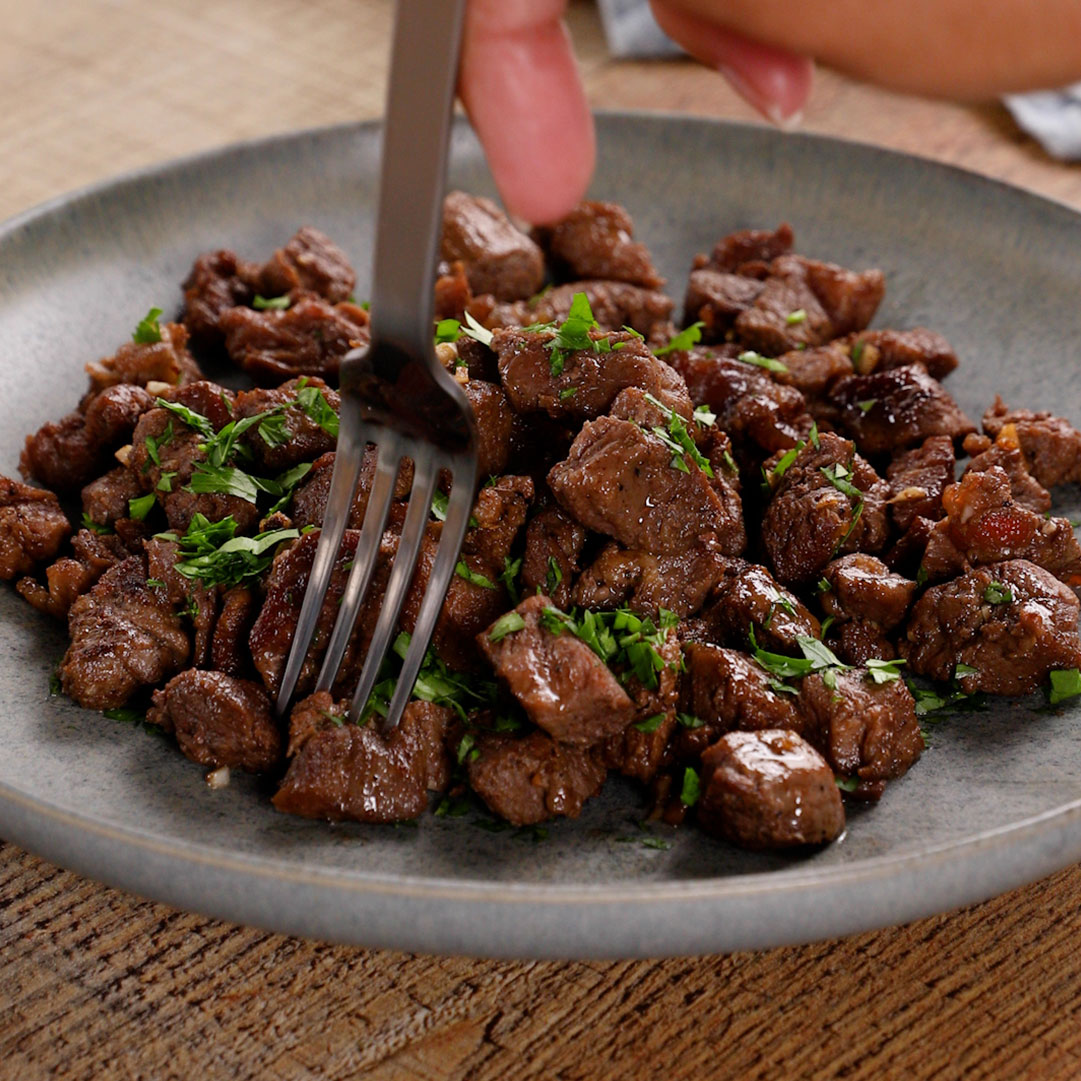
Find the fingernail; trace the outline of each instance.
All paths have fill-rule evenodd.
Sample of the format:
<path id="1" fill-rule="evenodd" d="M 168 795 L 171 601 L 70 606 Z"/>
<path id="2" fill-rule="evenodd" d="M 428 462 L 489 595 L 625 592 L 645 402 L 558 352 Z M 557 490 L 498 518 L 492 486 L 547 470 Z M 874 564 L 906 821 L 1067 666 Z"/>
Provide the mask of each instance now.
<path id="1" fill-rule="evenodd" d="M 762 81 L 772 85 L 767 89 L 747 76 L 744 71 L 729 64 L 720 64 L 718 70 L 740 96 L 766 119 L 783 130 L 792 130 L 802 123 L 803 111 L 799 104 L 788 108 L 781 102 L 792 99 L 791 93 L 785 93 L 783 73 L 777 70 L 767 70 L 762 73 L 765 77 Z"/>

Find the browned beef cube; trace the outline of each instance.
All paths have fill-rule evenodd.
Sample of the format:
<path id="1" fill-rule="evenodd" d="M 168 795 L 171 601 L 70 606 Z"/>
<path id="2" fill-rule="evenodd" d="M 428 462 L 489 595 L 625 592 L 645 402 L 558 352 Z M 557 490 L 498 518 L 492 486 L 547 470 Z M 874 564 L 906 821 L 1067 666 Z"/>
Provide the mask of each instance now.
<path id="1" fill-rule="evenodd" d="M 830 767 L 819 754 L 794 732 L 782 729 L 751 732 L 731 732 L 706 751 L 702 761 L 702 793 L 697 808 L 697 820 L 704 829 L 743 847 L 758 849 L 820 844 L 836 839 L 844 829 L 845 819 L 841 798 Z"/>
<path id="2" fill-rule="evenodd" d="M 187 349 L 188 330 L 179 323 L 160 323 L 160 341 L 145 343 L 128 342 L 122 345 L 113 356 L 88 364 L 86 369 L 90 379 L 91 391 L 99 391 L 118 384 L 134 384 L 145 387 L 148 383 L 155 382 L 176 385 L 197 381 L 203 378 L 198 365 Z"/>
<path id="3" fill-rule="evenodd" d="M 70 413 L 58 422 L 49 422 L 27 439 L 20 461 L 20 469 L 25 476 L 38 478 L 51 488 L 61 492 L 75 492 L 113 465 L 113 452 L 129 439 L 138 419 L 153 403 L 153 397 L 141 387 L 121 384 L 92 395 L 85 404 L 85 411 Z"/>
<path id="4" fill-rule="evenodd" d="M 874 621 L 857 618 L 834 625 L 831 630 L 828 645 L 839 659 L 845 663 L 856 666 L 865 665 L 868 660 L 874 659 L 887 661 L 895 659 L 897 655 L 896 648 L 881 626 Z"/>
<path id="5" fill-rule="evenodd" d="M 313 463 L 312 468 L 294 494 L 290 514 L 296 527 L 310 525 L 321 526 L 324 518 L 336 453 L 332 451 L 322 455 Z M 361 528 L 377 470 L 377 451 L 370 444 L 365 451 L 348 523 L 348 528 L 357 530 Z M 403 458 L 395 484 L 388 528 L 404 520 L 405 505 L 411 490 L 413 478 L 413 465 L 410 459 Z"/>
<path id="6" fill-rule="evenodd" d="M 627 683 L 627 689 L 634 702 L 635 710 L 632 722 L 621 732 L 609 737 L 602 746 L 602 756 L 607 767 L 646 783 L 652 780 L 664 761 L 669 741 L 677 725 L 676 716 L 680 701 L 681 643 L 673 628 L 668 628 L 664 642 L 656 649 L 665 666 L 657 673 L 657 686 L 651 689 L 632 676 Z"/>
<path id="7" fill-rule="evenodd" d="M 823 576 L 830 588 L 820 594 L 824 610 L 838 622 L 856 619 L 871 621 L 888 631 L 899 625 L 905 618 L 917 591 L 917 584 L 891 571 L 882 561 L 871 555 L 857 552 L 842 557 L 832 562 L 824 569 Z"/>
<path id="8" fill-rule="evenodd" d="M 473 307 L 473 296 L 465 270 L 465 264 L 460 260 L 454 260 L 449 263 L 441 262 L 437 271 L 437 277 L 434 289 L 434 316 L 437 322 L 451 318 L 463 322 L 467 308 L 473 312 L 475 318 L 486 325 L 497 325 L 486 323 L 477 312 L 483 307 L 485 315 L 494 304 L 494 298 L 478 307 L 475 311 Z"/>
<path id="9" fill-rule="evenodd" d="M 491 626 L 477 637 L 478 644 L 499 676 L 522 705 L 532 721 L 560 742 L 592 746 L 623 730 L 634 716 L 634 704 L 613 674 L 586 643 L 568 633 L 549 630 L 542 624 L 541 615 L 553 602 L 539 593 L 523 601 L 515 610 L 524 622 L 523 628 L 493 640 Z"/>
<path id="10" fill-rule="evenodd" d="M 790 252 L 794 242 L 793 230 L 789 224 L 783 223 L 775 230 L 739 230 L 722 238 L 714 247 L 709 258 L 709 263 L 719 269 L 728 272 L 757 276 L 775 259 Z"/>
<path id="11" fill-rule="evenodd" d="M 692 401 L 705 404 L 717 414 L 717 425 L 736 441 L 751 440 L 769 453 L 793 447 L 805 433 L 804 420 L 809 427 L 806 402 L 799 390 L 774 381 L 762 368 L 719 351 L 696 348 L 686 352 L 672 354 L 672 365 L 685 379 Z"/>
<path id="12" fill-rule="evenodd" d="M 913 365 L 921 367 L 934 379 L 941 380 L 958 366 L 958 358 L 946 339 L 940 333 L 924 328 L 915 328 L 908 330 L 869 330 L 850 336 L 843 344 L 847 349 L 857 373 L 861 375 Z"/>
<path id="13" fill-rule="evenodd" d="M 819 622 L 805 605 L 793 594 L 778 584 L 766 567 L 737 561 L 730 563 L 724 576 L 718 583 L 713 599 L 702 614 L 712 640 L 741 648 L 750 648 L 752 630 L 758 646 L 769 651 L 798 654 L 798 637 L 818 638 L 820 634 Z"/>
<path id="14" fill-rule="evenodd" d="M 798 705 L 806 719 L 805 737 L 823 754 L 835 772 L 867 782 L 884 781 L 901 776 L 921 756 L 923 742 L 916 716 L 914 699 L 903 680 L 897 678 L 881 683 L 874 682 L 865 669 L 830 671 L 829 676 L 818 673 L 803 678 Z"/>
<path id="15" fill-rule="evenodd" d="M 773 261 L 762 289 L 752 304 L 735 319 L 734 328 L 737 338 L 753 349 L 771 356 L 777 356 L 801 345 L 814 346 L 867 326 L 884 296 L 884 278 L 880 271 L 853 272 L 835 265 L 792 255 L 783 255 Z"/>
<path id="16" fill-rule="evenodd" d="M 427 808 L 427 791 L 444 789 L 449 779 L 449 756 L 444 742 L 455 715 L 450 709 L 425 702 L 409 702 L 398 726 L 385 736 L 377 730 L 375 719 L 363 726 L 343 723 L 349 702 L 335 703 L 330 695 L 321 691 L 295 706 L 290 722 L 290 766 L 273 801 L 276 809 L 309 818 L 384 823 L 414 818 Z"/>
<path id="17" fill-rule="evenodd" d="M 562 323 L 567 319 L 575 294 L 585 293 L 594 318 L 602 330 L 619 331 L 629 326 L 650 341 L 668 332 L 673 306 L 672 299 L 660 291 L 617 281 L 587 280 L 567 283 L 547 290 L 530 300 L 495 305 L 482 298 L 470 307 L 470 312 L 487 327 L 518 327 L 541 323 Z"/>
<path id="18" fill-rule="evenodd" d="M 684 320 L 687 324 L 702 322 L 702 340 L 708 342 L 723 342 L 741 314 L 747 311 L 763 291 L 763 283 L 757 279 L 719 270 L 711 266 L 704 266 L 690 271 L 684 302 Z"/>
<path id="19" fill-rule="evenodd" d="M 220 611 L 212 634 L 210 659 L 213 669 L 237 678 L 245 677 L 254 671 L 248 639 L 257 610 L 256 599 L 251 589 L 245 586 L 235 586 L 225 592 L 221 599 Z"/>
<path id="20" fill-rule="evenodd" d="M 993 466 L 983 472 L 966 473 L 959 482 L 947 488 L 942 498 L 947 517 L 935 525 L 924 559 L 925 572 L 934 580 L 951 568 L 964 569 L 964 563 L 983 564 L 1012 559 L 1026 559 L 1048 570 L 1070 586 L 1081 588 L 1081 550 L 1069 519 L 1047 518 L 1013 501 L 1009 476 L 999 466 Z M 952 552 L 961 554 L 960 564 Z"/>
<path id="21" fill-rule="evenodd" d="M 555 816 L 577 818 L 585 802 L 600 791 L 607 772 L 598 751 L 557 742 L 543 732 L 535 731 L 524 737 L 483 734 L 477 740 L 476 749 L 480 753 L 468 763 L 469 784 L 495 814 L 517 826 L 535 824 Z"/>
<path id="22" fill-rule="evenodd" d="M 59 559 L 46 569 L 46 581 L 45 585 L 31 578 L 21 579 L 16 585 L 16 591 L 34 607 L 57 618 L 65 618 L 76 598 L 90 588 L 109 568 L 130 555 L 119 537 L 111 534 L 102 536 L 84 528 L 71 539 L 72 554 Z"/>
<path id="23" fill-rule="evenodd" d="M 863 376 L 850 376 L 835 383 L 829 396 L 839 410 L 840 423 L 864 454 L 886 454 L 922 443 L 930 436 L 945 435 L 956 443 L 976 428 L 940 384 L 918 366 L 907 366 Z"/>
<path id="24" fill-rule="evenodd" d="M 821 433 L 818 446 L 808 442 L 779 479 L 762 521 L 763 541 L 778 579 L 784 584 L 811 582 L 838 553 L 858 550 L 873 552 L 880 550 L 887 539 L 886 506 L 887 486 L 856 452 L 851 442 L 831 433 Z"/>
<path id="25" fill-rule="evenodd" d="M 1041 514 L 1051 509 L 1052 501 L 1050 493 L 1030 474 L 1017 437 L 1016 426 L 1004 425 L 993 443 L 987 436 L 973 434 L 966 437 L 962 446 L 971 459 L 964 472 L 985 472 L 994 465 L 1002 468 L 1010 479 L 1011 493 L 1015 503 Z"/>
<path id="26" fill-rule="evenodd" d="M 141 557 L 130 557 L 108 570 L 91 590 L 73 603 L 69 615 L 70 644 L 59 669 L 63 692 L 88 709 L 105 709 L 123 706 L 139 688 L 156 684 L 183 669 L 190 655 L 190 642 L 179 617 L 165 599 L 147 586 L 145 563 Z"/>
<path id="27" fill-rule="evenodd" d="M 674 739 L 673 750 L 678 760 L 683 761 L 697 757 L 720 737 L 731 730 L 788 729 L 801 732 L 805 723 L 796 706 L 795 694 L 780 690 L 781 684 L 745 653 L 704 643 L 689 643 L 684 648 L 685 675 L 682 684 L 681 710 L 699 723 L 697 727 L 681 726 Z"/>
<path id="28" fill-rule="evenodd" d="M 366 345 L 369 339 L 369 313 L 356 305 L 346 302 L 333 305 L 318 297 L 303 296 L 285 310 L 256 310 L 240 307 L 229 309 L 219 317 L 218 324 L 225 337 L 225 346 L 230 358 L 256 380 L 274 385 L 285 379 L 301 375 L 313 375 L 335 379 L 342 359 L 349 350 Z"/>
<path id="29" fill-rule="evenodd" d="M 644 244 L 633 241 L 634 227 L 631 217 L 623 207 L 613 203 L 583 201 L 564 219 L 543 232 L 543 239 L 553 271 L 564 281 L 590 278 L 627 282 L 651 289 L 661 288 L 664 283 L 653 264 L 650 254 Z"/>
<path id="30" fill-rule="evenodd" d="M 251 631 L 249 642 L 255 667 L 272 697 L 276 697 L 296 627 L 319 536 L 318 531 L 313 531 L 278 551 L 265 585 L 266 598 Z M 367 599 L 361 609 L 335 685 L 343 694 L 352 692 L 360 673 L 383 596 L 398 538 L 386 533 L 381 543 L 377 565 Z M 298 694 L 306 693 L 313 687 L 335 621 L 355 554 L 359 532 L 347 528 L 337 556 L 311 645 L 298 681 Z"/>
<path id="31" fill-rule="evenodd" d="M 640 387 L 689 420 L 693 409 L 683 380 L 668 364 L 654 356 L 643 340 L 632 334 L 592 332 L 591 336 L 598 345 L 594 349 L 570 351 L 562 354 L 562 369 L 553 373 L 553 354 L 546 346 L 554 337 L 554 332 L 505 329 L 495 332 L 492 345 L 497 354 L 502 382 L 512 405 L 520 412 L 544 411 L 553 418 L 591 419 L 605 412 L 621 390 L 627 387 Z"/>
<path id="32" fill-rule="evenodd" d="M 824 396 L 832 385 L 841 378 L 852 374 L 853 368 L 848 352 L 840 342 L 830 342 L 824 345 L 786 352 L 779 359 L 786 370 L 775 372 L 777 382 L 797 388 L 807 399 L 815 399 Z"/>
<path id="33" fill-rule="evenodd" d="M 53 492 L 37 488 L 0 476 L 0 578 L 9 580 L 28 573 L 38 564 L 52 559 L 73 531 Z"/>
<path id="34" fill-rule="evenodd" d="M 983 415 L 983 427 L 993 438 L 998 436 L 1004 425 L 1012 424 L 1016 432 L 1016 438 L 1027 461 L 1030 472 L 1046 488 L 1081 481 L 1081 433 L 1065 420 L 1045 411 L 1009 410 L 997 395 L 994 405 Z"/>
<path id="35" fill-rule="evenodd" d="M 942 494 L 946 487 L 954 481 L 956 462 L 952 438 L 948 435 L 930 436 L 920 445 L 892 459 L 887 468 L 890 514 L 894 525 L 901 532 L 907 531 L 915 518 L 921 517 L 936 521 L 942 514 Z"/>
<path id="36" fill-rule="evenodd" d="M 980 567 L 952 581 L 928 589 L 915 606 L 899 651 L 907 657 L 910 671 L 944 681 L 955 675 L 967 693 L 978 691 L 1002 695 L 1021 695 L 1036 690 L 1052 670 L 1081 667 L 1081 644 L 1078 639 L 1079 602 L 1073 592 L 1048 572 L 1025 560 L 1012 560 Z M 955 668 L 960 663 L 976 671 L 958 675 Z"/>
<path id="37" fill-rule="evenodd" d="M 199 255 L 183 285 L 185 304 L 182 320 L 193 340 L 203 345 L 212 345 L 220 341 L 219 318 L 225 311 L 237 306 L 250 304 L 254 297 L 259 269 L 257 265 L 240 260 L 233 252 L 226 249 Z"/>
<path id="38" fill-rule="evenodd" d="M 181 611 L 190 619 L 195 633 L 191 659 L 192 666 L 201 667 L 207 663 L 210 649 L 210 639 L 217 613 L 217 591 L 215 587 L 207 588 L 179 573 L 175 568 L 179 553 L 178 546 L 162 537 L 154 537 L 145 542 L 148 584 L 176 610 Z"/>
<path id="39" fill-rule="evenodd" d="M 147 720 L 175 734 L 181 751 L 192 761 L 211 768 L 228 767 L 258 773 L 272 770 L 282 756 L 281 738 L 266 692 L 261 685 L 245 680 L 235 679 L 222 673 L 189 669 L 169 681 L 163 689 L 155 691 Z"/>
<path id="40" fill-rule="evenodd" d="M 492 294 L 500 301 L 513 301 L 528 298 L 540 290 L 545 274 L 543 254 L 537 244 L 514 226 L 498 206 L 490 200 L 456 191 L 448 194 L 444 200 L 441 257 L 449 263 L 462 261 L 473 294 Z"/>
<path id="41" fill-rule="evenodd" d="M 511 443 L 514 415 L 504 389 L 496 384 L 481 380 L 470 379 L 462 388 L 473 409 L 477 428 L 478 477 L 483 479 L 501 473 L 506 469 L 511 453 Z"/>
<path id="42" fill-rule="evenodd" d="M 241 437 L 261 469 L 254 471 L 273 476 L 303 462 L 310 462 L 335 448 L 337 438 L 322 427 L 297 404 L 284 410 L 283 418 L 288 437 L 284 443 L 273 445 L 259 434 L 260 425 L 253 425 Z M 293 379 L 274 389 L 259 388 L 238 393 L 233 416 L 238 421 L 280 408 L 296 401 L 298 391 L 302 388 L 300 379 Z M 319 391 L 335 414 L 340 410 L 340 396 L 319 377 L 304 377 L 303 386 Z"/>
<path id="43" fill-rule="evenodd" d="M 708 479 L 692 460 L 678 459 L 687 471 L 673 465 L 673 452 L 662 439 L 630 422 L 609 417 L 586 423 L 570 448 L 568 457 L 548 473 L 548 484 L 563 507 L 590 529 L 608 534 L 626 547 L 641 549 L 657 554 L 676 554 L 693 546 L 697 537 L 712 531 L 725 551 L 737 533 L 741 539 L 744 526 L 722 502 Z"/>
<path id="44" fill-rule="evenodd" d="M 545 508 L 532 518 L 528 524 L 520 574 L 524 592 L 533 593 L 540 590 L 550 596 L 556 606 L 562 609 L 571 606 L 571 586 L 580 569 L 579 559 L 587 537 L 586 529 L 556 505 Z"/>
<path id="45" fill-rule="evenodd" d="M 314 293 L 334 304 L 349 299 L 355 287 L 356 275 L 343 251 L 323 233 L 311 226 L 303 226 L 283 248 L 277 250 L 260 270 L 258 281 L 260 293 L 266 298 L 301 292 Z"/>
<path id="46" fill-rule="evenodd" d="M 479 490 L 472 514 L 473 525 L 467 530 L 462 547 L 464 553 L 478 556 L 483 565 L 496 575 L 502 572 L 517 535 L 524 524 L 534 495 L 534 484 L 531 478 L 520 476 L 503 476 L 495 478 Z"/>
<path id="47" fill-rule="evenodd" d="M 118 466 L 98 478 L 83 488 L 81 495 L 83 510 L 89 520 L 100 526 L 112 528 L 118 519 L 130 516 L 129 501 L 144 494 L 137 478 L 126 466 Z"/>
<path id="48" fill-rule="evenodd" d="M 641 550 L 626 550 L 613 543 L 608 544 L 593 563 L 579 577 L 572 594 L 574 604 L 591 609 L 612 609 L 625 606 L 637 613 L 656 618 L 661 608 L 671 611 L 681 618 L 692 615 L 699 610 L 712 589 L 722 578 L 727 562 L 714 535 L 707 534 L 697 538 L 693 546 L 676 555 L 656 556 Z"/>

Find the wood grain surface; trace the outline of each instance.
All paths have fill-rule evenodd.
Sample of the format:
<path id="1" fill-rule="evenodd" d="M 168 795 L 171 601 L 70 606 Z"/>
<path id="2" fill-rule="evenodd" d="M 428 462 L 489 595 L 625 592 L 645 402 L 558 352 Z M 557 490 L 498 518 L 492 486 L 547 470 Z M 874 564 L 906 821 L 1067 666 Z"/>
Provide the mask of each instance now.
<path id="1" fill-rule="evenodd" d="M 1081 1075 L 1081 870 L 1074 868 L 980 906 L 900 928 L 800 948 L 662 962 L 531 964 L 424 957 L 323 945 L 236 927 L 149 903 L 83 879 L 0 841 L 0 1079 L 44 1078 L 370 1078 L 412 1081 L 644 1078 L 1075 1079 Z M 126 0 L 0 0 L 0 217 L 122 170 L 250 136 L 379 115 L 390 4 L 383 0 L 196 0 L 171 6 Z M 975 108 L 901 98 L 823 72 L 804 126 L 948 160 L 1081 206 L 1081 170 L 1048 160 L 996 104 Z M 592 101 L 599 107 L 657 108 L 750 120 L 751 113 L 718 78 L 688 62 L 616 63 L 607 59 L 593 6 L 578 1 L 569 14 Z"/>

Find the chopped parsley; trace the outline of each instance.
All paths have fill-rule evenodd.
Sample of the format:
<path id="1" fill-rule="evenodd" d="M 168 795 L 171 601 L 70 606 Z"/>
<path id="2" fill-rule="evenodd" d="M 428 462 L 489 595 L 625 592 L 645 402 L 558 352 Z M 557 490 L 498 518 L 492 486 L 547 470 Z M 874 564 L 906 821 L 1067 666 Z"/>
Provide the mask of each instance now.
<path id="1" fill-rule="evenodd" d="M 257 294 L 253 299 L 252 306 L 255 310 L 264 311 L 280 311 L 287 310 L 291 304 L 291 299 L 289 295 L 283 295 L 271 298 L 266 298 Z"/>
<path id="2" fill-rule="evenodd" d="M 511 610 L 500 617 L 492 626 L 488 636 L 490 641 L 498 642 L 510 634 L 522 630 L 526 625 L 523 617 L 516 611 Z"/>
<path id="3" fill-rule="evenodd" d="M 780 479 L 784 475 L 794 462 L 806 445 L 804 441 L 801 441 L 784 453 L 771 470 L 767 478 L 768 483 Z"/>
<path id="4" fill-rule="evenodd" d="M 470 584 L 480 587 L 493 590 L 497 588 L 496 584 L 484 575 L 478 572 L 472 570 L 464 560 L 459 560 L 455 567 L 455 573 Z"/>
<path id="5" fill-rule="evenodd" d="M 868 413 L 877 403 L 878 399 L 872 398 L 856 402 L 856 406 L 865 414 Z"/>
<path id="6" fill-rule="evenodd" d="M 666 713 L 658 713 L 633 724 L 632 727 L 638 731 L 648 734 L 657 731 L 665 719 Z"/>
<path id="7" fill-rule="evenodd" d="M 865 662 L 870 676 L 874 683 L 881 684 L 895 681 L 900 678 L 900 668 L 906 664 L 905 659 L 900 658 L 889 661 L 876 658 L 870 658 Z"/>
<path id="8" fill-rule="evenodd" d="M 612 347 L 608 336 L 593 338 L 590 332 L 600 330 L 589 303 L 588 296 L 583 292 L 576 292 L 573 297 L 567 316 L 561 324 L 534 324 L 522 329 L 533 332 L 548 331 L 553 335 L 544 345 L 549 352 L 549 364 L 551 377 L 557 377 L 563 373 L 567 352 L 590 350 L 599 353 L 610 352 Z"/>
<path id="9" fill-rule="evenodd" d="M 694 806 L 699 800 L 701 793 L 700 779 L 696 771 L 691 767 L 685 767 L 680 794 L 680 800 L 683 805 L 689 807 Z"/>
<path id="10" fill-rule="evenodd" d="M 775 373 L 787 374 L 789 369 L 783 362 L 773 358 L 766 357 L 754 351 L 746 351 L 738 355 L 737 359 L 742 362 L 759 367 Z"/>
<path id="11" fill-rule="evenodd" d="M 827 578 L 823 577 L 818 580 L 816 587 L 819 592 L 826 592 L 832 589 L 832 585 Z"/>
<path id="12" fill-rule="evenodd" d="M 566 400 L 574 396 L 577 392 L 579 388 L 576 386 L 570 386 L 560 390 L 559 395 L 559 400 Z"/>
<path id="13" fill-rule="evenodd" d="M 1076 668 L 1067 670 L 1051 670 L 1050 677 L 1049 702 L 1053 705 L 1070 698 L 1081 695 L 1081 671 Z"/>
<path id="14" fill-rule="evenodd" d="M 554 556 L 549 556 L 548 559 L 543 592 L 550 596 L 556 590 L 563 580 L 563 574 L 559 563 Z"/>
<path id="15" fill-rule="evenodd" d="M 143 521 L 154 506 L 156 502 L 155 494 L 151 493 L 141 497 L 131 498 L 128 503 L 129 511 L 129 516 L 136 521 Z"/>
<path id="16" fill-rule="evenodd" d="M 512 560 L 509 556 L 505 556 L 503 569 L 499 576 L 499 580 L 503 583 L 513 603 L 517 605 L 520 596 L 516 581 L 523 562 L 522 557 Z"/>
<path id="17" fill-rule="evenodd" d="M 82 528 L 90 531 L 98 535 L 109 535 L 115 531 L 110 526 L 98 523 L 91 518 L 88 513 L 84 511 L 81 519 Z"/>
<path id="18" fill-rule="evenodd" d="M 164 431 L 159 437 L 147 436 L 144 441 L 148 457 L 154 465 L 160 466 L 160 449 L 170 443 L 174 436 L 173 423 L 171 417 Z"/>
<path id="19" fill-rule="evenodd" d="M 645 847 L 660 850 L 667 850 L 671 848 L 670 842 L 658 837 L 652 836 L 648 836 L 641 839 L 640 843 Z"/>
<path id="20" fill-rule="evenodd" d="M 858 777 L 849 777 L 835 776 L 835 782 L 838 788 L 843 791 L 851 793 L 856 791 L 861 783 Z"/>
<path id="21" fill-rule="evenodd" d="M 678 723 L 682 726 L 689 729 L 697 729 L 702 727 L 706 724 L 703 720 L 693 715 L 685 713 L 677 713 L 676 718 Z"/>
<path id="22" fill-rule="evenodd" d="M 980 675 L 979 669 L 970 665 L 962 663 L 958 663 L 955 668 L 954 673 L 954 678 L 958 679 L 968 676 Z"/>
<path id="23" fill-rule="evenodd" d="M 985 589 L 983 595 L 984 600 L 991 604 L 996 605 L 1008 604 L 1012 602 L 1013 596 L 1011 591 L 1008 586 L 997 581 L 992 581 Z"/>
<path id="24" fill-rule="evenodd" d="M 174 532 L 158 534 L 156 538 L 178 544 L 179 552 L 174 569 L 186 578 L 197 580 L 204 588 L 220 584 L 229 587 L 261 574 L 269 567 L 279 543 L 300 537 L 298 529 L 273 530 L 250 537 L 236 535 L 237 523 L 231 515 L 217 522 L 210 522 L 203 514 L 195 513 L 184 536 L 178 538 Z"/>
<path id="25" fill-rule="evenodd" d="M 716 423 L 717 416 L 708 405 L 703 403 L 694 408 L 693 419 L 698 423 L 706 427 L 711 427 Z"/>
<path id="26" fill-rule="evenodd" d="M 458 320 L 451 318 L 440 320 L 436 325 L 434 339 L 435 345 L 444 344 L 453 344 L 457 342 L 462 335 L 461 325 Z"/>
<path id="27" fill-rule="evenodd" d="M 800 308 L 790 312 L 785 319 L 786 326 L 794 326 L 806 322 L 807 318 L 807 313 L 805 309 Z"/>
<path id="28" fill-rule="evenodd" d="M 690 472 L 686 459 L 690 458 L 706 476 L 712 478 L 714 473 L 711 465 L 698 449 L 682 417 L 650 393 L 646 392 L 644 398 L 667 415 L 667 430 L 658 424 L 649 430 L 664 442 L 667 447 L 674 453 L 669 465 L 673 468 L 686 473 Z"/>
<path id="29" fill-rule="evenodd" d="M 676 351 L 685 351 L 701 341 L 704 323 L 700 321 L 692 324 L 677 334 L 664 346 L 653 351 L 655 356 L 660 357 Z"/>
<path id="30" fill-rule="evenodd" d="M 151 344 L 163 341 L 159 319 L 163 312 L 160 308 L 152 307 L 138 324 L 132 334 L 132 341 L 137 344 Z"/>
<path id="31" fill-rule="evenodd" d="M 486 328 L 473 317 L 471 313 L 466 312 L 465 317 L 466 325 L 461 328 L 461 333 L 473 339 L 490 348 L 492 344 L 493 332 Z"/>

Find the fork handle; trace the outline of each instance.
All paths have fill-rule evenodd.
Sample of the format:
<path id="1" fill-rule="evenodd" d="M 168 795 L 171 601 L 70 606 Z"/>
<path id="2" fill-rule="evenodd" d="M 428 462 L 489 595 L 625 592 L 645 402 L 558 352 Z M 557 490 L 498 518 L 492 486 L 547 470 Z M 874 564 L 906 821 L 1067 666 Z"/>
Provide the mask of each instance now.
<path id="1" fill-rule="evenodd" d="M 373 270 L 372 338 L 404 349 L 431 348 L 433 309 L 432 275 L 441 233 L 442 209 L 451 116 L 456 82 L 465 0 L 397 0 L 382 156 L 381 184 Z"/>

